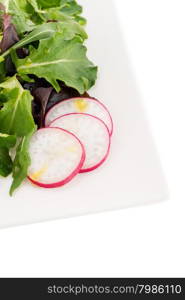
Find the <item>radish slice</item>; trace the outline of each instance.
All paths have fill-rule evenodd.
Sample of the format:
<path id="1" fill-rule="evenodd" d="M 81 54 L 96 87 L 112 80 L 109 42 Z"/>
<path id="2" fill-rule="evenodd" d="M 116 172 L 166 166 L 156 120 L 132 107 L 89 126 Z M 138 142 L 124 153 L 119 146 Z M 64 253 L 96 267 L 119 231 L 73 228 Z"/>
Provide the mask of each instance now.
<path id="1" fill-rule="evenodd" d="M 48 188 L 54 188 L 59 187 L 67 183 L 72 180 L 74 176 L 78 174 L 83 165 L 85 158 L 85 153 L 84 148 L 80 141 L 71 133 L 59 128 L 44 128 L 37 131 L 33 136 L 30 143 L 29 151 L 31 159 L 31 164 L 28 171 L 28 177 L 30 181 L 37 185 L 41 187 Z"/>
<path id="2" fill-rule="evenodd" d="M 57 118 L 63 115 L 71 113 L 86 113 L 94 116 L 99 118 L 100 119 L 106 124 L 109 129 L 110 135 L 112 135 L 113 129 L 113 122 L 110 114 L 107 108 L 99 101 L 95 99 L 91 98 L 86 98 L 80 97 L 78 98 L 73 98 L 62 101 L 58 103 L 51 108 L 46 115 L 45 120 L 45 126 L 49 126 L 50 123 Z"/>
<path id="3" fill-rule="evenodd" d="M 109 153 L 110 145 L 110 136 L 108 128 L 103 121 L 93 116 L 88 114 L 78 113 L 74 113 L 70 114 L 64 115 L 55 120 L 49 125 L 52 127 L 58 127 L 63 128 L 71 132 L 77 136 L 81 141 L 85 148 L 86 158 L 83 166 L 80 172 L 88 172 L 93 170 L 100 166 L 106 159 Z"/>

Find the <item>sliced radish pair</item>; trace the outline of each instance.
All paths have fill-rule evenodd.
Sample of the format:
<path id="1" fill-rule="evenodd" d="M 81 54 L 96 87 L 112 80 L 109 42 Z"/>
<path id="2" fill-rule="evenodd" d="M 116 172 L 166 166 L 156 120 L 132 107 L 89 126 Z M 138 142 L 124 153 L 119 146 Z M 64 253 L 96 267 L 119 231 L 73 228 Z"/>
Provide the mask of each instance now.
<path id="1" fill-rule="evenodd" d="M 88 172 L 93 170 L 99 167 L 106 159 L 109 153 L 110 147 L 110 134 L 108 128 L 103 121 L 96 117 L 88 114 L 80 113 L 73 113 L 67 114 L 62 116 L 51 122 L 50 127 L 55 127 L 62 128 L 74 134 L 81 142 L 84 146 L 86 158 L 84 163 L 80 171 L 81 172 Z"/>
<path id="2" fill-rule="evenodd" d="M 82 167 L 85 159 L 85 153 L 84 148 L 80 141 L 71 133 L 63 129 L 57 128 L 44 128 L 37 131 L 33 136 L 31 140 L 30 145 L 29 151 L 31 159 L 31 164 L 28 171 L 28 177 L 30 181 L 37 185 L 41 187 L 48 188 L 53 188 L 61 186 L 67 183 L 71 180 L 78 174 Z"/>
<path id="3" fill-rule="evenodd" d="M 94 116 L 102 120 L 107 126 L 109 130 L 110 135 L 112 135 L 113 129 L 113 122 L 110 114 L 107 108 L 98 100 L 93 98 L 88 98 L 80 97 L 78 98 L 73 98 L 62 101 L 58 103 L 51 108 L 46 115 L 45 120 L 45 126 L 48 126 L 52 121 L 61 116 L 66 114 L 75 113 L 86 113 Z"/>

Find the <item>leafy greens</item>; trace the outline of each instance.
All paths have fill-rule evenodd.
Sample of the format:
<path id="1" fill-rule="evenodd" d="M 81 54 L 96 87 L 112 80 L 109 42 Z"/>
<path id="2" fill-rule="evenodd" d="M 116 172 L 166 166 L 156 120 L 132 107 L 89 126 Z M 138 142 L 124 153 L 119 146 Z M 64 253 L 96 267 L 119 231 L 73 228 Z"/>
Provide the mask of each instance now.
<path id="1" fill-rule="evenodd" d="M 95 83 L 97 76 L 97 68 L 87 57 L 87 50 L 84 42 L 88 37 L 84 28 L 86 21 L 81 15 L 82 11 L 82 7 L 74 0 L 0 0 L 0 175 L 5 177 L 12 173 L 13 181 L 10 190 L 11 196 L 26 177 L 28 168 L 31 162 L 29 155 L 29 143 L 34 131 L 43 126 L 44 121 L 44 117 L 48 109 L 57 102 L 67 98 L 76 97 L 85 94 Z"/>
<path id="2" fill-rule="evenodd" d="M 39 48 L 37 49 L 30 47 L 30 55 L 23 59 L 19 59 L 13 54 L 13 61 L 15 64 L 19 75 L 29 74 L 33 74 L 41 78 L 45 78 L 56 90 L 58 92 L 60 91 L 60 87 L 57 81 L 58 80 L 64 81 L 66 85 L 74 88 L 79 91 L 80 94 L 82 94 L 91 87 L 95 83 L 95 79 L 97 68 L 87 59 L 86 54 L 86 48 L 82 44 L 79 38 L 75 38 L 68 41 L 65 40 L 62 33 L 56 33 L 53 37 L 47 40 L 42 40 L 39 45 Z M 50 48 L 50 44 L 54 45 Z"/>

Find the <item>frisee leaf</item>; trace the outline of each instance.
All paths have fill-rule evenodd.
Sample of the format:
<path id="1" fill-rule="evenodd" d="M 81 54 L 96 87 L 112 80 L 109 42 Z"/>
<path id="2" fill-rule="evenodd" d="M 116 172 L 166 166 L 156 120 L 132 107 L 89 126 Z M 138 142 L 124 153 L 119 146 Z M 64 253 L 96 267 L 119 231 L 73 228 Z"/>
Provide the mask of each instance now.
<path id="1" fill-rule="evenodd" d="M 15 52 L 12 56 L 12 58 L 16 66 L 17 70 L 20 75 L 29 74 L 33 74 L 41 78 L 45 78 L 56 90 L 58 92 L 60 91 L 60 87 L 57 81 L 58 80 L 64 81 L 66 85 L 74 88 L 79 91 L 80 94 L 82 94 L 93 86 L 96 80 L 97 76 L 97 67 L 93 65 L 92 61 L 89 61 L 86 55 L 87 50 L 85 46 L 83 46 L 80 39 L 76 37 L 69 41 L 64 39 L 62 33 L 57 33 L 51 38 L 46 40 L 42 40 L 39 45 L 38 49 L 33 48 L 35 47 L 30 47 L 30 55 L 23 59 L 18 58 Z"/>

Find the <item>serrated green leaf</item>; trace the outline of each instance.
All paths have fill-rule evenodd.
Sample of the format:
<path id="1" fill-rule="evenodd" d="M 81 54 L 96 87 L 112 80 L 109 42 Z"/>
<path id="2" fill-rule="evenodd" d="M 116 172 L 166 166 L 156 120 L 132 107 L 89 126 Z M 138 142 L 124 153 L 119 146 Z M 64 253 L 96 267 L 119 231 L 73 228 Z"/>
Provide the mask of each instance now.
<path id="1" fill-rule="evenodd" d="M 60 33 L 56 33 L 53 37 L 47 40 L 42 40 L 39 45 L 38 49 L 30 48 L 30 55 L 24 59 L 18 59 L 15 53 L 12 58 L 16 66 L 17 70 L 19 74 L 34 74 L 40 78 L 44 78 L 53 85 L 53 86 L 59 93 L 60 87 L 57 81 L 58 80 L 64 81 L 66 85 L 74 88 L 79 91 L 80 94 L 82 94 L 93 86 L 95 82 L 97 75 L 97 68 L 87 59 L 86 52 L 87 51 L 86 47 L 81 44 L 79 38 L 75 38 L 71 40 L 67 41 L 63 39 L 63 35 Z"/>

